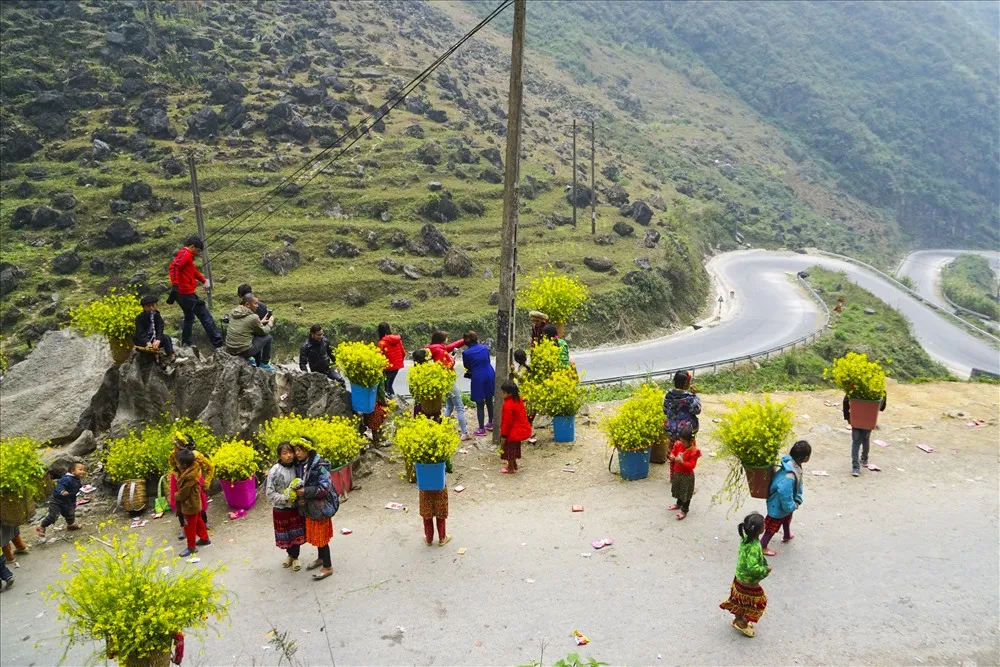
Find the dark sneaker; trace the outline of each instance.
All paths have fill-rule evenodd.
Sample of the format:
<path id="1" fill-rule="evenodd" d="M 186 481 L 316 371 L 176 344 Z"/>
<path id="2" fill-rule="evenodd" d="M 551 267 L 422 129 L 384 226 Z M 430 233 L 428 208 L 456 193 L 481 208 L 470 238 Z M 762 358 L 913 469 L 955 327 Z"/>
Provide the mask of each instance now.
<path id="1" fill-rule="evenodd" d="M 856 477 L 860 476 L 861 472 L 860 468 L 854 468 L 852 472 L 852 476 Z"/>
<path id="2" fill-rule="evenodd" d="M 199 539 L 195 542 L 198 547 L 202 547 L 211 545 L 212 543 L 210 540 L 206 539 Z"/>
<path id="3" fill-rule="evenodd" d="M 182 541 L 186 539 L 186 537 L 185 533 L 182 529 L 177 535 L 177 539 L 178 541 Z"/>
<path id="4" fill-rule="evenodd" d="M 179 557 L 184 558 L 191 556 L 193 554 L 197 553 L 197 549 L 193 549 L 187 548 L 180 552 Z"/>

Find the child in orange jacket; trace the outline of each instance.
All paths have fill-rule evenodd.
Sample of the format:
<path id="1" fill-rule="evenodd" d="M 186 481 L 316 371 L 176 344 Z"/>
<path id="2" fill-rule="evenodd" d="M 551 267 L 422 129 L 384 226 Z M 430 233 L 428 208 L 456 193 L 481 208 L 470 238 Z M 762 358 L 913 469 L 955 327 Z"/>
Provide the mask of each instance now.
<path id="1" fill-rule="evenodd" d="M 668 458 L 671 468 L 671 493 L 676 499 L 675 504 L 669 506 L 667 510 L 679 510 L 675 517 L 679 520 L 683 520 L 690 509 L 690 502 L 694 492 L 695 482 L 694 471 L 701 454 L 695 443 L 691 426 L 685 425 L 679 430 L 679 438 L 675 442 Z"/>
<path id="2" fill-rule="evenodd" d="M 517 459 L 521 457 L 521 443 L 532 436 L 532 428 L 527 416 L 524 401 L 520 398 L 517 384 L 508 379 L 501 387 L 504 397 L 500 423 L 502 458 L 508 463 L 499 471 L 504 474 L 514 474 L 518 470 Z"/>

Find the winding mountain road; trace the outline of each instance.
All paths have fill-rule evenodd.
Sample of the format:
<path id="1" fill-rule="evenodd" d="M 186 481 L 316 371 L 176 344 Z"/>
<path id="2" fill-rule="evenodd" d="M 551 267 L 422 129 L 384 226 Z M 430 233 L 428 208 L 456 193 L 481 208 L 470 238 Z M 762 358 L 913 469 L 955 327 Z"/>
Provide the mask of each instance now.
<path id="1" fill-rule="evenodd" d="M 702 368 L 737 358 L 763 354 L 769 350 L 788 345 L 822 329 L 826 321 L 826 311 L 793 279 L 795 273 L 816 266 L 845 273 L 849 279 L 899 311 L 910 321 L 914 335 L 931 357 L 962 378 L 968 378 L 973 368 L 1000 374 L 1000 351 L 939 314 L 910 294 L 873 272 L 852 263 L 825 255 L 753 250 L 725 253 L 713 258 L 707 266 L 725 295 L 723 316 L 714 324 L 698 329 L 632 344 L 573 351 L 573 358 L 587 383 L 639 377 L 680 368 Z M 406 392 L 406 369 L 402 370 L 395 384 L 398 391 Z M 460 377 L 460 385 L 467 391 L 469 382 Z"/>
<path id="2" fill-rule="evenodd" d="M 960 255 L 967 254 L 978 254 L 988 259 L 994 271 L 1000 271 L 1000 251 L 936 249 L 911 252 L 904 260 L 896 272 L 898 276 L 907 276 L 914 281 L 914 289 L 924 298 L 948 310 L 954 310 L 944 297 L 941 286 L 941 275 L 944 267 Z"/>

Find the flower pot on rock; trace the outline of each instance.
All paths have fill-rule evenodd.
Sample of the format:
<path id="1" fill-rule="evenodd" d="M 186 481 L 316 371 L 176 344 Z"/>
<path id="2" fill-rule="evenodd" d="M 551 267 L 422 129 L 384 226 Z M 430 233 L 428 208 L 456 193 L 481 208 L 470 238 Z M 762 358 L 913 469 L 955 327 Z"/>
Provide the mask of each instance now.
<path id="1" fill-rule="evenodd" d="M 774 466 L 768 465 L 769 466 L 757 467 L 743 466 L 746 476 L 751 497 L 758 499 L 768 499 L 770 488 L 774 475 Z"/>
<path id="2" fill-rule="evenodd" d="M 252 477 L 235 483 L 224 480 L 220 480 L 223 495 L 229 507 L 234 510 L 250 510 L 254 505 L 257 498 L 256 478 Z"/>
<path id="3" fill-rule="evenodd" d="M 872 401 L 852 398 L 850 400 L 850 423 L 853 428 L 872 430 L 876 427 L 881 405 L 881 400 Z"/>
<path id="4" fill-rule="evenodd" d="M 360 414 L 371 414 L 375 409 L 378 386 L 365 387 L 356 385 L 352 383 L 350 392 L 351 398 L 352 410 Z"/>
<path id="5" fill-rule="evenodd" d="M 568 416 L 554 416 L 552 419 L 554 440 L 558 443 L 569 443 L 575 441 L 575 414 Z"/>
<path id="6" fill-rule="evenodd" d="M 426 464 L 424 463 L 415 463 L 416 479 L 418 490 L 425 491 L 439 491 L 445 488 L 446 476 L 446 461 Z"/>
<path id="7" fill-rule="evenodd" d="M 618 450 L 619 466 L 621 478 L 624 480 L 633 481 L 647 478 L 649 473 L 650 457 L 650 448 L 638 451 L 626 451 Z"/>
<path id="8" fill-rule="evenodd" d="M 130 340 L 114 338 L 109 338 L 109 342 L 110 352 L 113 360 L 116 365 L 120 365 L 126 362 L 129 358 L 133 350 L 133 345 Z"/>

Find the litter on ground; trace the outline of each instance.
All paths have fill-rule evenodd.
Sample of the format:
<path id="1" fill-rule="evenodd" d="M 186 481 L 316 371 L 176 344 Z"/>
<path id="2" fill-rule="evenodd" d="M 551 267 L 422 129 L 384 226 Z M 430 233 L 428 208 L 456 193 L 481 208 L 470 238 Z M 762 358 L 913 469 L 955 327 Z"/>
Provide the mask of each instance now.
<path id="1" fill-rule="evenodd" d="M 341 532 L 342 535 L 349 535 L 353 533 L 352 529 L 348 528 L 341 528 L 340 532 Z"/>
<path id="2" fill-rule="evenodd" d="M 582 505 L 572 505 L 571 510 L 573 512 L 583 512 L 584 510 L 584 506 Z"/>
<path id="3" fill-rule="evenodd" d="M 456 493 L 460 493 L 464 491 L 466 487 L 459 485 L 460 486 L 456 486 L 454 490 L 455 490 Z"/>
<path id="4" fill-rule="evenodd" d="M 458 555 L 464 555 L 467 551 L 468 550 L 464 547 L 460 548 L 457 550 Z"/>
<path id="5" fill-rule="evenodd" d="M 924 444 L 917 444 L 916 447 L 921 450 L 927 453 L 935 453 L 936 449 L 928 445 Z"/>
<path id="6" fill-rule="evenodd" d="M 812 471 L 812 474 L 816 476 L 829 476 L 829 474 L 827 471 L 819 470 L 816 470 Z"/>
<path id="7" fill-rule="evenodd" d="M 577 645 L 585 645 L 590 643 L 590 639 L 584 635 L 578 630 L 574 630 L 573 635 L 575 639 Z"/>
<path id="8" fill-rule="evenodd" d="M 877 471 L 875 472 L 881 471 L 881 468 L 877 465 L 873 463 L 866 464 L 866 468 L 871 471 Z"/>
<path id="9" fill-rule="evenodd" d="M 406 507 L 403 504 L 395 502 L 390 502 L 385 505 L 386 509 L 397 511 L 398 510 L 402 510 Z"/>
<path id="10" fill-rule="evenodd" d="M 883 440 L 881 440 L 877 439 L 873 441 L 877 446 L 881 447 L 886 448 L 890 446 L 889 443 Z"/>

